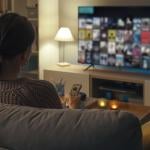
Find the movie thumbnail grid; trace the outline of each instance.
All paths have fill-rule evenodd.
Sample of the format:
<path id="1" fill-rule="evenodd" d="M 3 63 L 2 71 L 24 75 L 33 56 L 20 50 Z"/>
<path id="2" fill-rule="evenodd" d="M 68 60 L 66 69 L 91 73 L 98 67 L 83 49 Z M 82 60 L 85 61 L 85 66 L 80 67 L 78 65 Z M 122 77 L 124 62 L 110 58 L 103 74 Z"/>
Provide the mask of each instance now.
<path id="1" fill-rule="evenodd" d="M 98 17 L 95 17 L 91 18 L 79 18 L 79 54 L 78 61 L 81 63 L 86 63 L 88 64 L 93 63 L 97 65 L 103 65 L 127 67 L 138 67 L 146 69 L 150 68 L 150 18 L 128 18 L 130 17 L 122 18 L 118 18 Z"/>

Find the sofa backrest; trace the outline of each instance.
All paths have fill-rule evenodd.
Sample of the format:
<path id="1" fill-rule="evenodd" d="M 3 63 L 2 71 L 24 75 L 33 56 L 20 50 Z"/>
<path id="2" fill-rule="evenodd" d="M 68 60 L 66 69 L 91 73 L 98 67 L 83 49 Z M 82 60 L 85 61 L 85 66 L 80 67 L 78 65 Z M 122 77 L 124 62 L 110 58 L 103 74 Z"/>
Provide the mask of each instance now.
<path id="1" fill-rule="evenodd" d="M 0 146 L 10 150 L 142 150 L 142 137 L 140 125 L 139 121 L 136 117 L 129 113 L 120 111 L 102 110 L 76 110 L 62 109 L 58 110 L 54 109 L 40 109 L 29 107 L 16 106 L 4 105 L 0 104 Z"/>

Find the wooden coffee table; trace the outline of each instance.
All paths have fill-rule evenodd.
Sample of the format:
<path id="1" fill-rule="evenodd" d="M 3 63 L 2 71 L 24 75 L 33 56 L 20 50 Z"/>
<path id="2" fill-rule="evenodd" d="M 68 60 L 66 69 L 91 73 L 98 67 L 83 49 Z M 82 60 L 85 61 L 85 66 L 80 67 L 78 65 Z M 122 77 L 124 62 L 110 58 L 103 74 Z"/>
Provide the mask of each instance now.
<path id="1" fill-rule="evenodd" d="M 128 103 L 117 101 L 113 101 L 109 100 L 103 101 L 107 104 L 106 105 L 105 107 L 101 107 L 99 104 L 99 101 L 101 100 L 97 99 L 93 99 L 93 103 L 92 100 L 89 104 L 87 103 L 88 104 L 84 107 L 87 109 L 113 109 L 110 107 L 114 104 L 116 104 L 118 106 L 117 110 L 122 110 L 132 113 L 138 117 L 142 124 L 148 121 L 150 121 L 150 107 L 148 106 L 144 106 L 140 104 Z"/>

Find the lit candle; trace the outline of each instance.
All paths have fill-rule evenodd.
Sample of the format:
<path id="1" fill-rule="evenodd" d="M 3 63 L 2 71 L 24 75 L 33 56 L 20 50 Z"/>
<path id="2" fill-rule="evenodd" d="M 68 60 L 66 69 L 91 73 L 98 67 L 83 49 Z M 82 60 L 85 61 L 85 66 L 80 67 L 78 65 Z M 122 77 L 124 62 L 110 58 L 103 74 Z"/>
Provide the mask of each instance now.
<path id="1" fill-rule="evenodd" d="M 99 100 L 98 103 L 99 107 L 104 108 L 106 107 L 106 101 L 102 100 Z"/>
<path id="2" fill-rule="evenodd" d="M 118 109 L 118 105 L 116 104 L 112 104 L 111 107 L 111 109 L 115 109 L 114 110 Z"/>
<path id="3" fill-rule="evenodd" d="M 117 100 L 113 100 L 109 101 L 108 105 L 110 109 L 116 110 L 117 109 L 118 109 L 120 104 L 119 103 Z"/>

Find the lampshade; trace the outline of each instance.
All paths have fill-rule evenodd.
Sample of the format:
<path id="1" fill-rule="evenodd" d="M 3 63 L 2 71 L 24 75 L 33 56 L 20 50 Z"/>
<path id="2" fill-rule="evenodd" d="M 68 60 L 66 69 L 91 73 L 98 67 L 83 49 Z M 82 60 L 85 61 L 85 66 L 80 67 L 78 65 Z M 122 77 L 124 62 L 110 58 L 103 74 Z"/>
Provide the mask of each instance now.
<path id="1" fill-rule="evenodd" d="M 61 27 L 57 32 L 55 38 L 56 41 L 60 41 L 65 42 L 74 41 L 74 39 L 71 32 L 69 28 L 65 27 Z"/>

